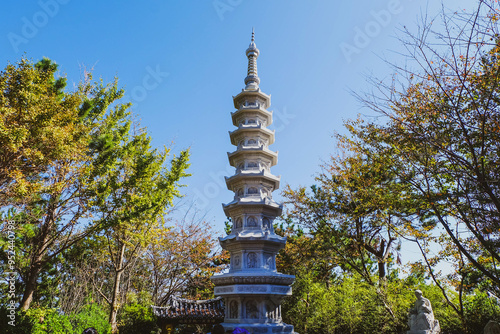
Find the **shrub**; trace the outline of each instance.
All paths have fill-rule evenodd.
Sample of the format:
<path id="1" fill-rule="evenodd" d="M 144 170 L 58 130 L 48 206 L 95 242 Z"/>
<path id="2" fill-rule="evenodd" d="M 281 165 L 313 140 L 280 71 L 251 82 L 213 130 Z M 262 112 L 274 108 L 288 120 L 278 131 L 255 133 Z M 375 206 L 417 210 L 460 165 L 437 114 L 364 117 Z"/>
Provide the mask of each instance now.
<path id="1" fill-rule="evenodd" d="M 24 312 L 21 312 L 16 309 L 15 319 L 13 319 L 15 326 L 8 323 L 11 319 L 7 316 L 11 314 L 4 306 L 0 310 L 0 327 L 5 331 L 1 333 L 10 334 L 30 334 L 32 329 L 33 325 L 30 321 L 30 319 L 26 316 Z"/>
<path id="2" fill-rule="evenodd" d="M 496 301 L 488 297 L 486 293 L 478 291 L 474 291 L 476 292 L 466 298 L 464 304 L 464 315 L 467 326 L 467 333 L 481 333 L 489 320 L 494 320 L 498 321 L 500 317 L 500 308 Z"/>
<path id="3" fill-rule="evenodd" d="M 59 313 L 56 309 L 52 309 L 40 307 L 41 308 L 31 308 L 24 312 L 19 312 L 21 320 L 18 328 L 16 324 L 15 333 L 47 334 L 47 333 L 70 334 L 74 334 L 73 328 L 69 319 L 68 316 Z"/>
<path id="4" fill-rule="evenodd" d="M 500 319 L 500 307 L 483 293 L 477 293 L 465 297 L 465 318 L 463 322 L 455 311 L 450 307 L 437 286 L 430 284 L 425 284 L 423 280 L 393 278 L 379 287 L 370 285 L 355 275 L 345 275 L 328 284 L 315 280 L 312 274 L 305 273 L 296 277 L 296 281 L 293 286 L 294 294 L 289 298 L 285 299 L 282 307 L 284 321 L 295 326 L 295 330 L 302 334 L 346 333 L 369 334 L 375 333 L 392 334 L 405 333 L 408 329 L 408 308 L 412 306 L 416 299 L 413 291 L 419 289 L 423 291 L 423 295 L 431 301 L 435 316 L 440 322 L 442 333 L 467 334 L 480 333 L 489 319 Z M 449 291 L 449 295 L 457 305 L 458 294 Z"/>
<path id="5" fill-rule="evenodd" d="M 105 334 L 111 332 L 111 326 L 108 322 L 108 316 L 107 312 L 103 308 L 103 307 L 96 303 L 91 303 L 84 306 L 82 310 L 78 313 L 70 315 L 71 322 L 73 325 L 74 333 L 81 333 L 87 328 L 92 327 L 96 329 L 99 334 Z"/>
<path id="6" fill-rule="evenodd" d="M 154 334 L 158 333 L 159 329 L 156 324 L 156 320 L 151 308 L 151 307 L 143 305 L 136 303 L 130 303 L 132 304 L 127 304 L 122 307 L 119 314 L 119 326 L 118 326 L 120 334 Z"/>

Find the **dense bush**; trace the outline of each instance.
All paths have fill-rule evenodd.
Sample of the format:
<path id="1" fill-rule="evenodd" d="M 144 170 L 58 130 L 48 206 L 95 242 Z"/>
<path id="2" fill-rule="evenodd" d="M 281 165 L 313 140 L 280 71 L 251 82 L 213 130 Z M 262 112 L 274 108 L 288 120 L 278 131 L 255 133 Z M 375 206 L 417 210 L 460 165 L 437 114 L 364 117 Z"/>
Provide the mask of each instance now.
<path id="1" fill-rule="evenodd" d="M 318 282 L 307 276 L 299 277 L 294 285 L 295 290 L 293 296 L 285 301 L 283 305 L 284 321 L 295 325 L 297 332 L 304 334 L 349 333 L 401 333 L 405 328 L 406 316 L 405 314 L 410 302 L 405 293 L 398 298 L 392 298 L 388 287 L 386 292 L 377 292 L 376 288 L 365 283 L 354 277 L 346 277 L 340 281 L 328 286 L 324 283 Z M 386 310 L 390 306 L 393 316 Z"/>
<path id="2" fill-rule="evenodd" d="M 135 303 L 129 304 L 123 306 L 120 312 L 119 317 L 119 326 L 118 326 L 120 334 L 154 334 L 158 333 L 159 328 L 157 327 L 154 315 L 153 315 L 151 307 L 149 307 Z"/>
<path id="3" fill-rule="evenodd" d="M 11 314 L 6 308 L 2 307 L 0 309 L 0 327 L 4 331 L 1 333 L 10 334 L 30 334 L 33 324 L 30 323 L 30 319 L 24 313 L 20 312 L 16 309 L 16 312 L 14 321 L 15 327 L 7 323 L 12 320 L 7 317 Z"/>
<path id="4" fill-rule="evenodd" d="M 92 327 L 96 329 L 99 334 L 106 334 L 111 332 L 111 326 L 108 321 L 108 316 L 106 308 L 101 306 L 96 303 L 92 303 L 84 306 L 82 310 L 78 313 L 70 315 L 70 319 L 73 326 L 74 333 L 81 333 L 87 328 Z"/>
<path id="5" fill-rule="evenodd" d="M 437 286 L 423 283 L 412 278 L 402 279 L 393 279 L 387 282 L 384 287 L 379 287 L 368 284 L 358 277 L 354 276 L 346 276 L 328 284 L 316 280 L 309 274 L 298 275 L 294 287 L 293 295 L 285 300 L 282 307 L 284 321 L 294 325 L 296 331 L 302 334 L 345 334 L 349 333 L 364 334 L 380 333 L 389 334 L 397 334 L 404 333 L 409 329 L 407 323 L 408 308 L 412 306 L 415 300 L 414 290 L 419 289 L 423 291 L 423 295 L 431 301 L 436 318 L 439 320 L 443 334 L 470 334 L 481 333 L 488 320 L 500 318 L 500 309 L 496 301 L 491 299 L 485 294 L 478 291 L 464 297 L 464 320 L 460 319 L 456 312 L 450 307 Z M 458 294 L 450 293 L 454 298 L 458 298 Z"/>
<path id="6" fill-rule="evenodd" d="M 154 334 L 159 333 L 159 328 L 156 324 L 156 319 L 152 311 L 151 304 L 152 304 L 151 295 L 143 291 L 139 293 L 131 293 L 127 294 L 128 303 L 122 306 L 118 314 L 118 327 L 120 334 Z"/>
<path id="7" fill-rule="evenodd" d="M 45 334 L 49 333 L 66 334 L 82 333 L 85 328 L 93 327 L 97 330 L 99 334 L 105 334 L 110 333 L 111 327 L 108 322 L 106 312 L 98 304 L 89 304 L 84 307 L 80 313 L 68 315 L 62 314 L 55 309 L 40 307 L 34 307 L 25 312 L 21 311 L 17 311 L 15 321 L 15 326 L 9 325 L 6 321 L 8 312 L 4 308 L 0 309 L 0 327 L 6 330 L 1 333 L 10 334 Z"/>
<path id="8" fill-rule="evenodd" d="M 485 326 L 489 320 L 494 320 L 498 321 L 500 318 L 500 308 L 496 299 L 494 300 L 488 297 L 486 293 L 478 291 L 477 292 L 465 300 L 464 304 L 466 324 L 467 324 L 467 329 L 469 333 L 482 333 Z"/>
<path id="9" fill-rule="evenodd" d="M 42 308 L 31 308 L 25 312 L 20 311 L 16 313 L 15 326 L 7 325 L 4 327 L 4 318 L 5 310 L 2 308 L 2 327 L 6 328 L 5 334 L 44 334 L 51 333 L 72 334 L 74 333 L 72 325 L 68 317 L 59 313 L 56 309 Z"/>

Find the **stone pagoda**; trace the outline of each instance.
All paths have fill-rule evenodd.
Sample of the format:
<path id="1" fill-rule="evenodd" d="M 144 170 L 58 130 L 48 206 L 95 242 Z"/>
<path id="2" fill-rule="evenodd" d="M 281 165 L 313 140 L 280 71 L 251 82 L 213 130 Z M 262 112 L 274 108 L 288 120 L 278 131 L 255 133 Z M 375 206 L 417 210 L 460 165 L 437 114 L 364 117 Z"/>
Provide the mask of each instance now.
<path id="1" fill-rule="evenodd" d="M 229 235 L 220 239 L 221 246 L 230 253 L 230 264 L 229 271 L 212 277 L 215 287 L 215 295 L 223 298 L 225 305 L 225 316 L 223 325 L 226 330 L 232 330 L 236 327 L 244 328 L 251 333 L 294 333 L 293 326 L 283 323 L 281 316 L 281 302 L 284 297 L 291 295 L 291 286 L 295 276 L 277 273 L 275 260 L 276 254 L 286 245 L 286 238 L 276 235 L 273 228 L 273 220 L 282 213 L 282 206 L 272 199 L 272 192 L 279 188 L 280 177 L 273 175 L 270 170 L 277 162 L 277 153 L 268 148 L 274 141 L 274 132 L 267 128 L 272 122 L 272 111 L 268 111 L 270 104 L 270 96 L 262 92 L 259 87 L 260 80 L 257 71 L 257 58 L 259 54 L 252 31 L 251 43 L 245 53 L 248 58 L 248 74 L 244 81 L 246 86 L 237 96 L 233 97 L 235 112 L 231 113 L 233 124 L 238 128 L 229 133 L 232 144 L 236 146 L 236 150 L 228 155 L 230 165 L 236 168 L 235 174 L 225 179 L 228 189 L 234 192 L 234 199 L 229 203 L 223 205 L 224 213 L 232 220 L 232 229 Z"/>

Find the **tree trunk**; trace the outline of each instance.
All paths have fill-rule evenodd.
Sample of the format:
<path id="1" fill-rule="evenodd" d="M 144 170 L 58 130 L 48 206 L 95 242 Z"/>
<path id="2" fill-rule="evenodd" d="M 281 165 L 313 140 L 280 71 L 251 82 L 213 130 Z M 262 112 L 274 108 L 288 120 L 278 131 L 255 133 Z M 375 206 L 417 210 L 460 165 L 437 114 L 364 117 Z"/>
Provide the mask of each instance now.
<path id="1" fill-rule="evenodd" d="M 385 280 L 386 278 L 386 272 L 385 261 L 381 260 L 379 260 L 378 263 L 378 271 L 379 281 L 381 282 Z"/>
<path id="2" fill-rule="evenodd" d="M 122 266 L 124 257 L 125 245 L 122 243 L 121 247 L 117 265 L 116 267 L 113 292 L 112 299 L 110 307 L 111 307 L 109 321 L 112 327 L 112 333 L 114 334 L 118 333 L 117 320 L 117 314 L 120 307 L 119 298 L 120 300 L 120 283 L 123 270 Z"/>
<path id="3" fill-rule="evenodd" d="M 41 263 L 41 259 L 37 258 L 34 262 L 34 264 L 30 267 L 27 280 L 25 285 L 24 292 L 20 308 L 24 311 L 28 310 L 33 299 L 33 295 L 36 289 L 37 283 L 37 279 L 42 267 Z"/>
<path id="4" fill-rule="evenodd" d="M 37 286 L 38 277 L 42 269 L 44 263 L 43 260 L 44 256 L 47 252 L 45 247 L 48 239 L 49 230 L 51 226 L 51 220 L 47 219 L 45 223 L 42 228 L 42 235 L 40 239 L 36 240 L 33 246 L 33 254 L 31 262 L 29 268 L 25 286 L 23 296 L 21 303 L 20 308 L 24 311 L 28 310 L 33 299 L 33 296 Z"/>
<path id="5" fill-rule="evenodd" d="M 118 333 L 117 320 L 117 314 L 120 306 L 119 302 L 120 286 L 120 282 L 122 274 L 122 271 L 117 271 L 115 275 L 115 278 L 113 294 L 112 299 L 110 316 L 109 321 L 112 327 L 112 333 Z"/>

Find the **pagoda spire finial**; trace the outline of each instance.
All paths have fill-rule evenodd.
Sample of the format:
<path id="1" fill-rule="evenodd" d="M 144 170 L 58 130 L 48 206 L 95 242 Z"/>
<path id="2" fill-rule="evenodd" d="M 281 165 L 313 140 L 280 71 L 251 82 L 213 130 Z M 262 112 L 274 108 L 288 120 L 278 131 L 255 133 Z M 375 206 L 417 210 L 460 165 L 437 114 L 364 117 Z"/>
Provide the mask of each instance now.
<path id="1" fill-rule="evenodd" d="M 257 70 L 257 59 L 260 53 L 255 43 L 255 35 L 253 27 L 252 29 L 252 35 L 251 42 L 247 50 L 246 49 L 246 54 L 248 58 L 248 67 L 247 76 L 244 81 L 246 86 L 244 90 L 258 90 L 260 81 Z"/>

